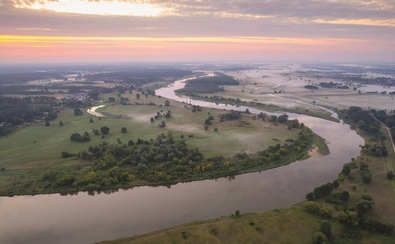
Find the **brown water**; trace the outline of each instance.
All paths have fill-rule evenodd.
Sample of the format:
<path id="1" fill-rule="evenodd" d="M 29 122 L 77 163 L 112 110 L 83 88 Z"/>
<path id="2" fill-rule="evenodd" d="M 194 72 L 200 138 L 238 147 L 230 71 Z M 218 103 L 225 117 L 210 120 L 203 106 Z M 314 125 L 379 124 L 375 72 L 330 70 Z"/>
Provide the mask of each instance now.
<path id="1" fill-rule="evenodd" d="M 320 158 L 311 158 L 285 166 L 261 172 L 240 175 L 231 180 L 225 178 L 178 184 L 170 187 L 139 187 L 128 190 L 121 190 L 110 195 L 102 194 L 91 196 L 83 192 L 73 196 L 61 196 L 57 194 L 32 196 L 0 197 L 0 243 L 89 243 L 143 233 L 195 220 L 209 219 L 231 214 L 238 210 L 242 212 L 254 212 L 289 206 L 303 200 L 306 194 L 311 191 L 314 187 L 335 179 L 340 171 L 344 163 L 349 162 L 351 158 L 359 155 L 360 147 L 364 142 L 349 126 L 302 115 L 292 115 L 311 128 L 315 132 L 328 140 L 331 154 Z M 230 108 L 222 104 L 220 108 Z M 173 98 L 160 94 L 165 97 Z"/>

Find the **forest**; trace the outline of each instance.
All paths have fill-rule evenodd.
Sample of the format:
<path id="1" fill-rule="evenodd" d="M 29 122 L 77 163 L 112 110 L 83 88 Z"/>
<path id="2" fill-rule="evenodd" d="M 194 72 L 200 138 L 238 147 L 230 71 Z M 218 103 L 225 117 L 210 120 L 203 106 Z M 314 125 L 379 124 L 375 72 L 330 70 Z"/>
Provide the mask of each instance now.
<path id="1" fill-rule="evenodd" d="M 206 93 L 216 93 L 222 91 L 224 91 L 224 88 L 219 86 L 230 85 L 239 85 L 239 82 L 232 78 L 232 77 L 225 75 L 221 73 L 216 73 L 216 75 L 214 76 L 201 77 L 194 79 L 188 81 L 185 87 L 180 91 L 187 94 Z"/>
<path id="2" fill-rule="evenodd" d="M 55 119 L 57 115 L 58 106 L 60 105 L 59 100 L 53 97 L 40 96 L 38 97 L 26 97 L 22 98 L 14 97 L 4 97 L 0 96 L 0 136 L 3 136 L 13 131 L 15 127 L 23 124 L 24 123 L 31 123 L 37 120 L 42 120 L 44 119 L 49 121 Z"/>

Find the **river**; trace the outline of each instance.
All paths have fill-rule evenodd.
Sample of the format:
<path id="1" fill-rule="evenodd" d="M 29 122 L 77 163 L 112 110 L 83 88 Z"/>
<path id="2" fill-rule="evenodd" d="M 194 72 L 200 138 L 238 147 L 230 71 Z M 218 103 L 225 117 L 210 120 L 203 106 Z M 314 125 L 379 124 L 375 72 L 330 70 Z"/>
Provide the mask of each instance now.
<path id="1" fill-rule="evenodd" d="M 340 171 L 343 164 L 358 156 L 363 140 L 346 124 L 333 122 L 302 115 L 290 114 L 290 118 L 297 118 L 329 142 L 329 147 L 331 154 L 320 158 L 311 158 L 267 171 L 246 174 L 237 176 L 233 179 L 223 178 L 219 179 L 177 184 L 170 187 L 137 187 L 132 189 L 119 191 L 108 195 L 103 193 L 91 196 L 83 192 L 70 196 L 61 196 L 57 194 L 29 196 L 0 197 L 0 243 L 89 243 L 139 234 L 196 220 L 208 219 L 231 214 L 238 210 L 242 213 L 262 211 L 289 206 L 303 200 L 306 194 L 311 191 L 314 187 L 335 179 Z M 174 94 L 174 90 L 182 87 L 185 80 L 181 80 L 168 87 L 157 90 L 157 94 L 167 98 L 208 107 L 243 110 L 247 108 L 196 101 L 188 98 L 180 98 Z M 259 113 L 259 110 L 248 108 L 253 113 Z"/>

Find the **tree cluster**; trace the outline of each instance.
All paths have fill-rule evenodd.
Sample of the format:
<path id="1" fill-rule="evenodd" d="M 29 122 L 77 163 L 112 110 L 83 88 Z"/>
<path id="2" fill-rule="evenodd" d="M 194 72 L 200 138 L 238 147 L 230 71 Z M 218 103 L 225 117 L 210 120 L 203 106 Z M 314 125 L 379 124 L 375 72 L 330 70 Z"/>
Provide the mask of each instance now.
<path id="1" fill-rule="evenodd" d="M 231 77 L 217 72 L 216 76 L 203 77 L 195 79 L 189 80 L 183 90 L 183 92 L 195 94 L 193 93 L 215 93 L 220 91 L 224 91 L 224 88 L 219 86 L 222 85 L 239 85 L 239 82 L 235 80 Z"/>
<path id="2" fill-rule="evenodd" d="M 14 97 L 6 97 L 0 96 L 0 136 L 5 135 L 13 131 L 14 127 L 24 123 L 31 122 L 43 119 L 49 121 L 57 118 L 57 109 L 55 109 L 59 104 L 59 100 L 53 97 L 40 96 L 34 97 L 26 97 L 22 98 Z"/>
<path id="3" fill-rule="evenodd" d="M 70 136 L 70 140 L 72 141 L 81 142 L 86 142 L 90 141 L 90 137 L 88 132 L 84 132 L 82 136 L 80 133 L 74 133 Z"/>
<path id="4" fill-rule="evenodd" d="M 350 121 L 355 124 L 362 130 L 368 133 L 373 134 L 378 134 L 380 131 L 380 125 L 378 121 L 373 117 L 369 111 L 363 110 L 363 109 L 359 107 L 351 106 L 350 108 L 346 110 L 342 110 L 338 111 L 339 113 L 339 117 L 346 120 Z"/>

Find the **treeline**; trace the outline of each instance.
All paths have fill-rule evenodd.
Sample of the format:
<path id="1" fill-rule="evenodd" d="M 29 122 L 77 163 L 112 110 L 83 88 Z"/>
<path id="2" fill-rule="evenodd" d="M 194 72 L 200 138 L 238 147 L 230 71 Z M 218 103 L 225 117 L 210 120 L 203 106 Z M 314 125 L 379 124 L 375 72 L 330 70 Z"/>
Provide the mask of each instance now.
<path id="1" fill-rule="evenodd" d="M 335 83 L 331 81 L 329 82 L 323 82 L 319 83 L 320 86 L 326 88 L 333 88 L 344 89 L 348 89 L 350 88 L 346 85 L 341 84 L 343 83 Z"/>
<path id="2" fill-rule="evenodd" d="M 30 123 L 35 121 L 39 119 L 52 120 L 57 118 L 57 110 L 54 108 L 59 105 L 59 101 L 56 98 L 52 97 L 41 96 L 37 97 L 26 97 L 22 98 L 12 97 L 6 97 L 0 96 L 0 136 L 5 135 L 12 132 L 13 128 L 24 123 Z"/>
<path id="3" fill-rule="evenodd" d="M 354 106 L 352 106 L 348 109 L 338 111 L 339 117 L 354 124 L 359 128 L 365 132 L 372 134 L 376 134 L 380 133 L 380 123 L 374 118 L 370 112 L 362 109 L 362 108 Z"/>
<path id="4" fill-rule="evenodd" d="M 0 84 L 10 84 L 25 83 L 29 81 L 38 80 L 47 80 L 53 78 L 57 78 L 61 77 L 61 76 L 54 73 L 42 72 L 23 72 L 25 73 L 19 72 L 21 73 L 2 73 L 0 76 Z"/>
<path id="5" fill-rule="evenodd" d="M 134 69 L 132 68 L 126 71 L 105 72 L 101 73 L 89 74 L 85 75 L 85 79 L 93 81 L 98 80 L 102 80 L 106 82 L 120 82 L 129 83 L 137 85 L 142 85 L 147 83 L 156 81 L 171 77 L 172 78 L 178 78 L 187 76 L 192 74 L 192 72 L 188 70 L 175 69 L 165 68 L 167 69 L 157 68 L 144 68 L 140 67 Z"/>
<path id="6" fill-rule="evenodd" d="M 373 233 L 378 233 L 386 235 L 392 235 L 395 230 L 395 226 L 392 224 L 386 224 L 374 219 L 368 219 L 368 215 L 373 209 L 374 203 L 373 199 L 370 195 L 364 194 L 352 204 L 347 203 L 350 195 L 348 191 L 343 191 L 339 193 L 331 193 L 338 184 L 336 181 L 333 183 L 328 183 L 314 189 L 314 191 L 306 195 L 307 201 L 302 204 L 302 207 L 308 212 L 327 218 L 333 218 L 348 227 L 357 228 L 361 228 Z M 337 204 L 334 209 L 338 212 L 334 214 L 332 209 L 318 202 L 312 201 L 314 199 L 323 197 L 327 197 L 326 201 L 330 201 Z M 317 197 L 312 197 L 313 195 L 317 195 Z"/>
<path id="7" fill-rule="evenodd" d="M 371 109 L 368 111 L 358 107 L 353 106 L 346 110 L 342 110 L 338 111 L 339 117 L 343 119 L 348 120 L 357 126 L 364 131 L 371 134 L 377 134 L 379 138 L 383 136 L 380 130 L 380 121 L 386 125 L 390 130 L 390 132 L 395 143 L 395 115 L 392 110 L 390 114 L 385 110 L 379 110 Z M 381 156 L 387 156 L 387 150 L 385 147 L 371 146 L 367 145 L 364 149 L 369 150 L 368 152 L 372 155 Z"/>
<path id="8" fill-rule="evenodd" d="M 387 111 L 385 110 L 377 110 L 371 109 L 370 111 L 373 116 L 385 124 L 390 130 L 390 132 L 395 143 L 395 115 L 393 112 L 395 111 L 390 111 L 393 113 L 387 113 Z"/>
<path id="9" fill-rule="evenodd" d="M 189 80 L 186 85 L 182 91 L 186 93 L 215 93 L 220 91 L 224 91 L 224 88 L 219 86 L 224 85 L 239 85 L 239 82 L 232 78 L 232 77 L 225 75 L 221 73 L 216 73 L 216 76 L 203 77 L 195 79 Z"/>

